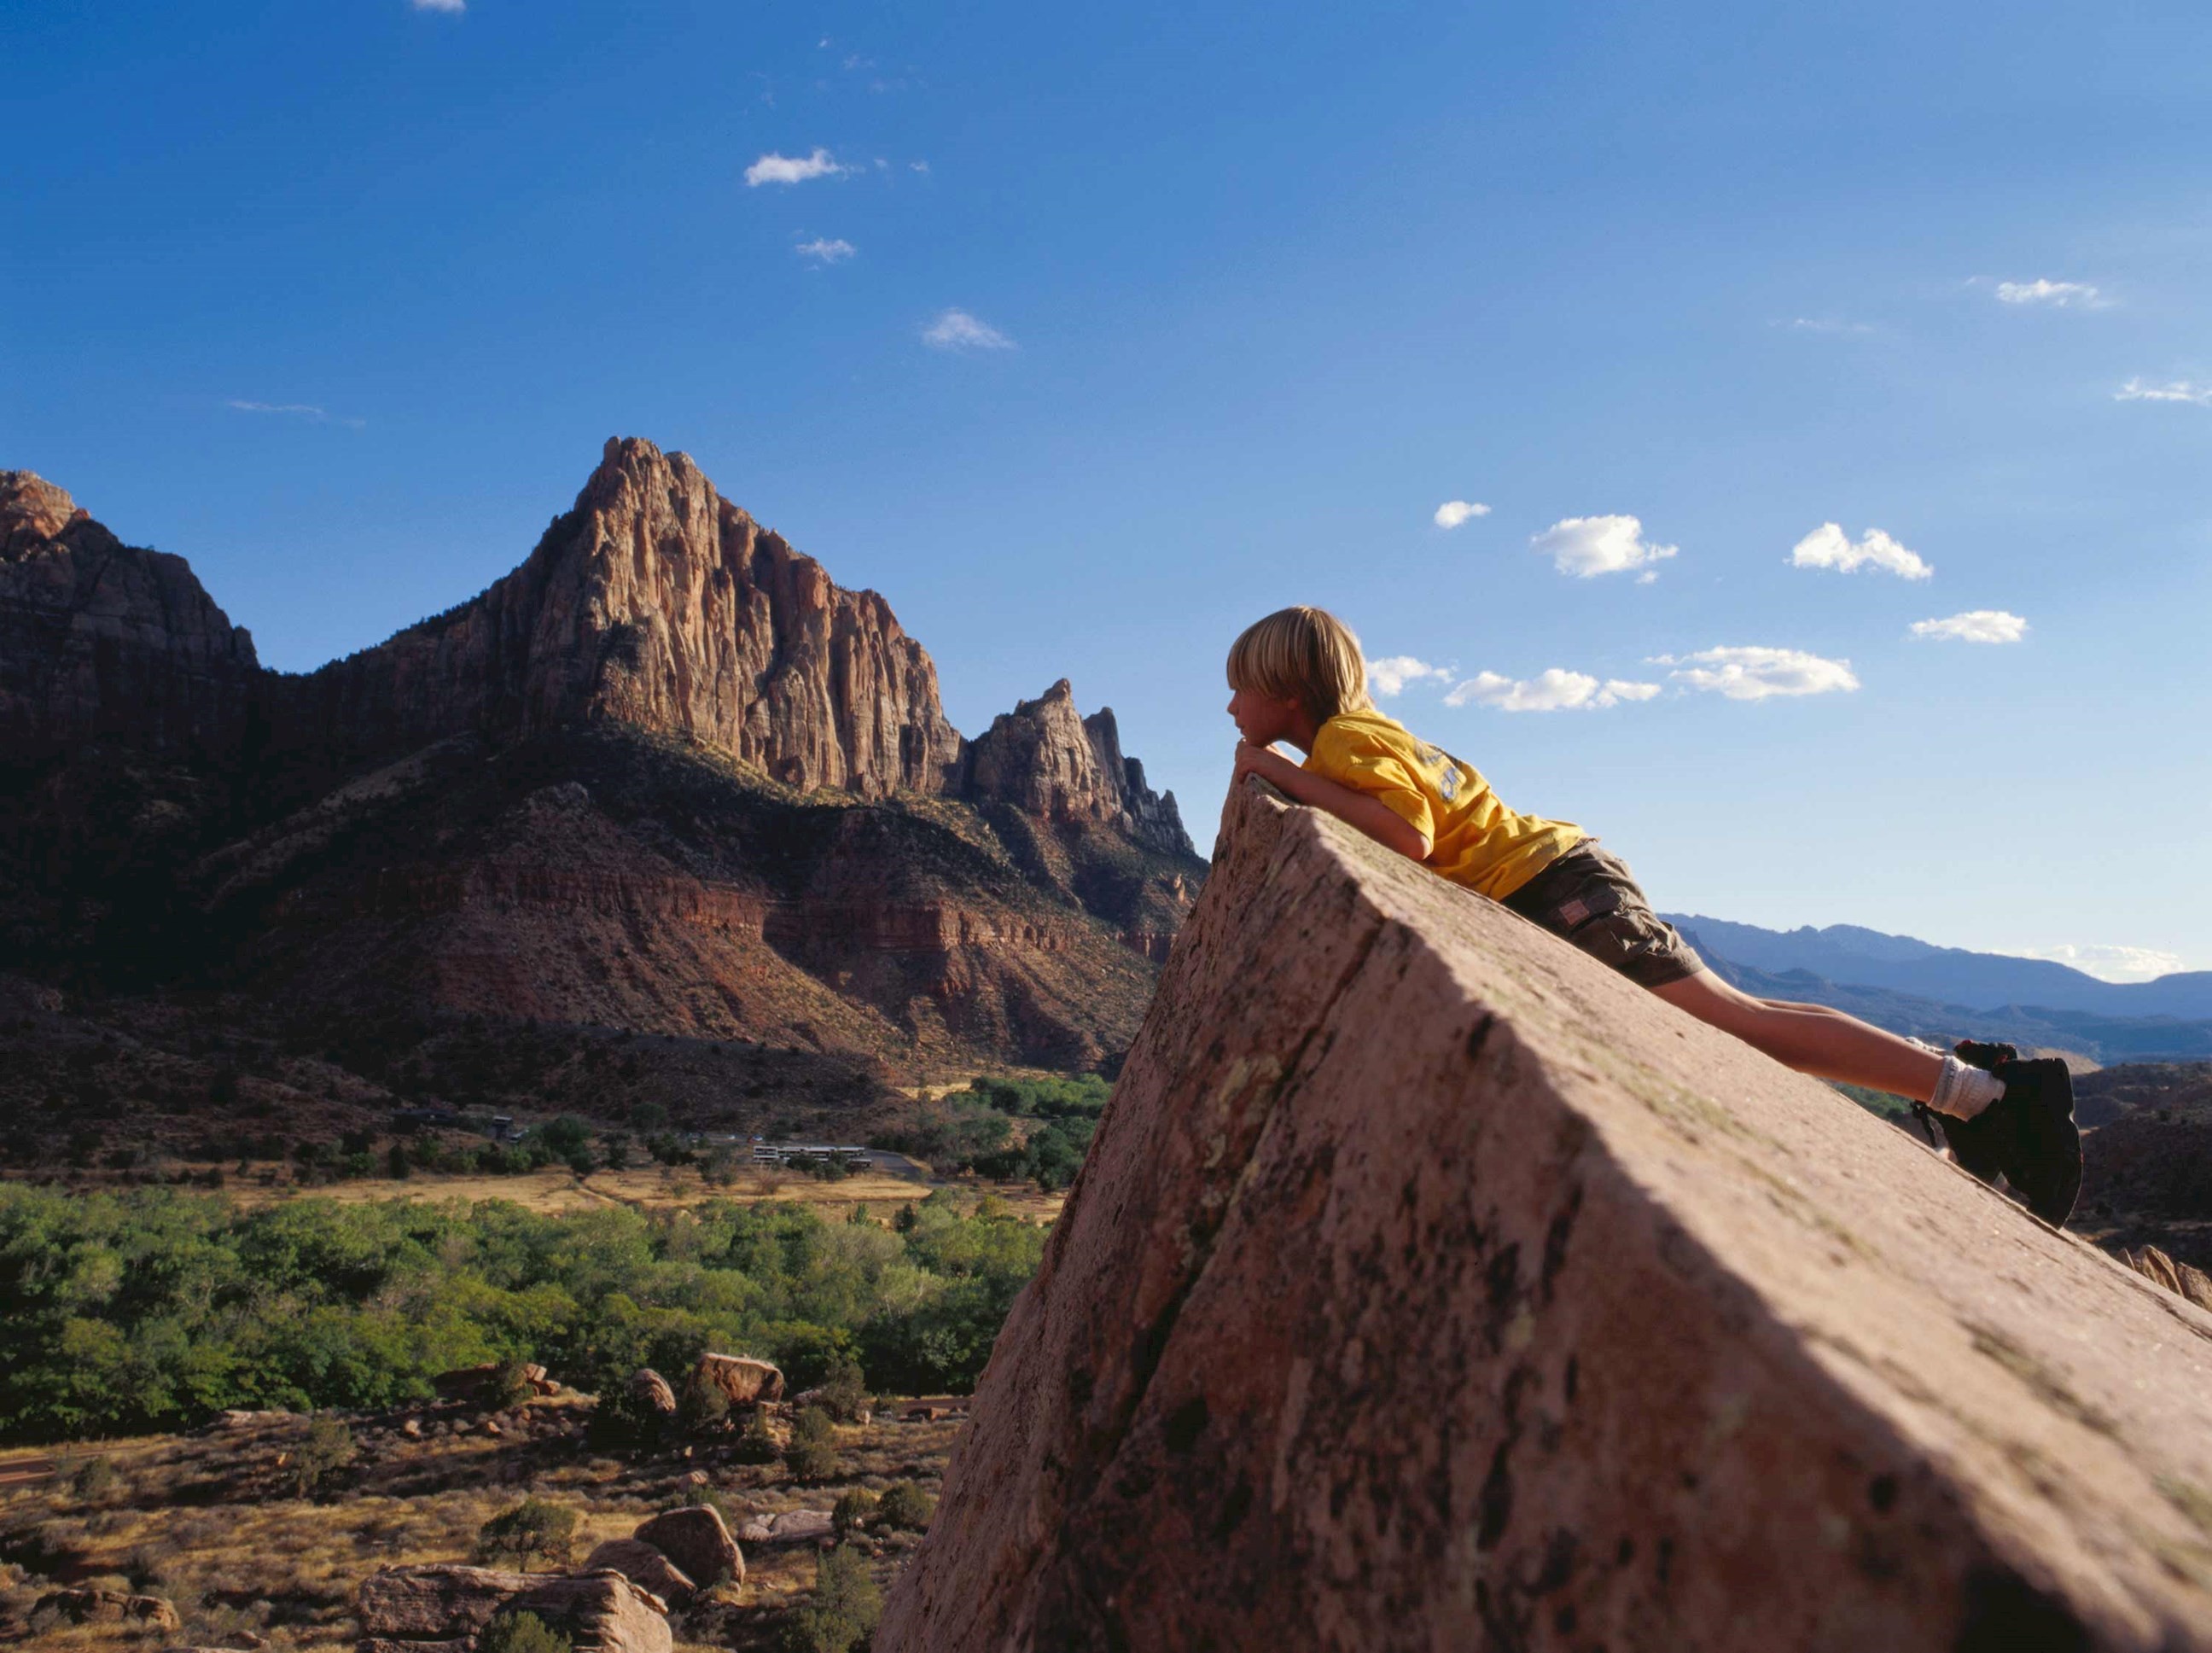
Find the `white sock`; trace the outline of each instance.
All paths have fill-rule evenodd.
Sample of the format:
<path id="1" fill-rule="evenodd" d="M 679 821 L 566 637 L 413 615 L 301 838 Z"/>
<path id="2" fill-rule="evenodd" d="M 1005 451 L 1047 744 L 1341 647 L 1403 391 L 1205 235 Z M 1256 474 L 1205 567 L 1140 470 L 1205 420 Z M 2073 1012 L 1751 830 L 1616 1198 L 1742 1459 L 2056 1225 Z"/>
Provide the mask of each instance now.
<path id="1" fill-rule="evenodd" d="M 1935 1111 L 1970 1121 L 2004 1095 L 2005 1085 L 1992 1073 L 1964 1062 L 1954 1054 L 1946 1054 L 1936 1090 L 1928 1105 Z"/>

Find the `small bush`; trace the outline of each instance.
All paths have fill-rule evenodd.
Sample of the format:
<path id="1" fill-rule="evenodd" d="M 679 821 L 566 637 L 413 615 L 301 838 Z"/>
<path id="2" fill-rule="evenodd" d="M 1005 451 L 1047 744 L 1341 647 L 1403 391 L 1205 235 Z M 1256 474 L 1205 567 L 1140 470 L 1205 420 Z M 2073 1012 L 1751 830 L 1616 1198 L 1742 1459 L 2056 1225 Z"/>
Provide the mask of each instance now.
<path id="1" fill-rule="evenodd" d="M 732 1407 L 726 1394 L 715 1384 L 695 1376 L 687 1385 L 679 1401 L 679 1417 L 685 1429 L 695 1433 L 715 1433 L 727 1427 Z"/>
<path id="2" fill-rule="evenodd" d="M 120 1498 L 127 1487 L 124 1474 L 108 1456 L 89 1455 L 65 1473 L 65 1483 L 71 1496 L 80 1503 L 100 1507 Z"/>
<path id="3" fill-rule="evenodd" d="M 878 1509 L 878 1501 L 874 1494 L 863 1488 L 854 1488 L 841 1496 L 832 1511 L 833 1529 L 841 1541 L 848 1540 L 857 1532 L 864 1528 Z"/>
<path id="4" fill-rule="evenodd" d="M 795 1477 L 803 1480 L 823 1480 L 836 1474 L 840 1465 L 833 1420 L 829 1413 L 818 1407 L 809 1407 L 800 1413 L 794 1422 L 790 1443 L 784 1451 L 785 1462 Z"/>
<path id="5" fill-rule="evenodd" d="M 864 1653 L 882 1613 L 881 1594 L 857 1552 L 840 1547 L 817 1558 L 815 1590 L 808 1605 L 793 1613 L 784 1622 L 781 1641 L 785 1653 Z"/>
<path id="6" fill-rule="evenodd" d="M 508 1359 L 499 1364 L 491 1375 L 483 1391 L 485 1405 L 489 1411 L 502 1411 L 521 1404 L 532 1397 L 535 1392 L 526 1372 L 526 1363 L 519 1359 Z"/>
<path id="7" fill-rule="evenodd" d="M 527 1571 L 532 1559 L 542 1559 L 554 1565 L 565 1565 L 569 1558 L 578 1517 L 576 1510 L 533 1496 L 490 1518 L 478 1531 L 477 1556 L 489 1562 L 511 1557 L 522 1570 Z"/>
<path id="8" fill-rule="evenodd" d="M 547 1626 L 535 1613 L 519 1611 L 494 1619 L 479 1635 L 477 1643 L 477 1653 L 572 1653 L 573 1644 L 570 1637 Z"/>
<path id="9" fill-rule="evenodd" d="M 357 1451 L 352 1432 L 341 1419 L 325 1413 L 317 1413 L 310 1419 L 306 1437 L 291 1461 L 290 1472 L 295 1489 L 299 1497 L 310 1498 L 327 1486 L 339 1470 L 353 1462 Z"/>
<path id="10" fill-rule="evenodd" d="M 920 1530 L 927 1528 L 934 1512 L 935 1502 L 917 1483 L 902 1480 L 887 1487 L 878 1502 L 873 1524 L 880 1528 Z"/>

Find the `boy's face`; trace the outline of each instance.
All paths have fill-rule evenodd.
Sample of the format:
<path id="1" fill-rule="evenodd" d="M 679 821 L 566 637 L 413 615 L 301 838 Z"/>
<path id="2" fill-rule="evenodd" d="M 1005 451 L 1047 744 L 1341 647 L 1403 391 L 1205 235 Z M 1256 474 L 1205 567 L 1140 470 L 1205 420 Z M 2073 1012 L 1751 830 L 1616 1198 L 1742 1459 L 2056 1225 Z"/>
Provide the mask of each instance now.
<path id="1" fill-rule="evenodd" d="M 1236 689 L 1226 708 L 1244 740 L 1255 746 L 1267 746 L 1288 738 L 1299 725 L 1301 707 L 1297 700 L 1273 698 L 1249 689 Z"/>

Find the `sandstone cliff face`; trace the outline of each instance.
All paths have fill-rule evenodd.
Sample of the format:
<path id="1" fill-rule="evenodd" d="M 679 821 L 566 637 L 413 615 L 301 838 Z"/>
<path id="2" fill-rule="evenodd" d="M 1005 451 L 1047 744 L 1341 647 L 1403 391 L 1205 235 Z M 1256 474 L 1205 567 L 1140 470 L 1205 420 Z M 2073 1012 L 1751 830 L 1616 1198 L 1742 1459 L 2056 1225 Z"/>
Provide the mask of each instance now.
<path id="1" fill-rule="evenodd" d="M 967 747 L 961 791 L 972 800 L 1005 802 L 1034 816 L 1056 823 L 1094 823 L 1113 826 L 1140 842 L 1169 853 L 1191 853 L 1173 796 L 1156 797 L 1145 784 L 1141 765 L 1122 756 L 1114 714 L 1106 708 L 1085 720 L 1077 712 L 1070 682 L 1061 678 L 1036 700 L 1019 702 Z"/>
<path id="2" fill-rule="evenodd" d="M 1966 1650 L 2212 1648 L 2212 1317 L 2021 1211 L 1826 1088 L 1691 1020 L 1513 915 L 1253 787 L 1232 796 L 1206 890 L 1183 932 L 1044 1261 L 1000 1335 L 925 1545 L 894 1587 L 878 1650 L 1289 1649 Z"/>
<path id="3" fill-rule="evenodd" d="M 158 752 L 235 757 L 243 738 L 258 669 L 252 639 L 216 608 L 182 558 L 122 545 L 61 490 L 27 471 L 0 471 L 0 756 L 40 758 L 87 742 L 113 742 Z"/>
<path id="4" fill-rule="evenodd" d="M 635 439 L 609 441 L 600 468 L 520 568 L 471 602 L 288 686 L 288 737 L 389 756 L 461 732 L 528 733 L 576 721 L 611 720 L 720 746 L 789 785 L 880 795 L 896 789 L 939 792 L 958 757 L 958 737 L 942 715 L 933 665 L 877 593 L 839 588 L 822 568 L 720 496 L 690 458 Z"/>

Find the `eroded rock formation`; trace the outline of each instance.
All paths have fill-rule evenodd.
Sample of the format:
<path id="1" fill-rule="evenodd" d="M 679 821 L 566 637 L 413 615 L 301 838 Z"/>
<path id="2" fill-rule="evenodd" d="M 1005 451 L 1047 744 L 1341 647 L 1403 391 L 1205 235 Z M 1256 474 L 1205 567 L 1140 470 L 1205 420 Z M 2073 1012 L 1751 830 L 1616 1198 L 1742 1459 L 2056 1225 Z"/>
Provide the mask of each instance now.
<path id="1" fill-rule="evenodd" d="M 164 753 L 196 753 L 223 761 L 237 757 L 260 673 L 251 636 L 228 622 L 181 557 L 124 545 L 58 489 L 27 471 L 0 471 L 0 757 L 35 760 L 90 741 L 118 741 Z"/>
<path id="2" fill-rule="evenodd" d="M 972 800 L 1005 802 L 1037 817 L 1054 822 L 1091 822 L 1114 825 L 1136 839 L 1171 854 L 1188 850 L 1189 842 L 1171 794 L 1158 798 L 1146 785 L 1140 763 L 1122 756 L 1115 719 L 1109 708 L 1084 719 L 1076 708 L 1071 684 L 1063 678 L 1036 700 L 1020 702 L 968 746 L 962 789 Z"/>
<path id="3" fill-rule="evenodd" d="M 896 1583 L 875 1645 L 883 1653 L 1131 1648 L 1774 1650 L 2208 1649 L 2212 1632 L 2212 1316 L 2051 1229 L 1828 1089 L 1686 1018 L 1511 914 L 1254 787 L 1231 797 L 1208 885 L 1181 937 L 1042 1265 L 1000 1335 L 925 1545 Z"/>

